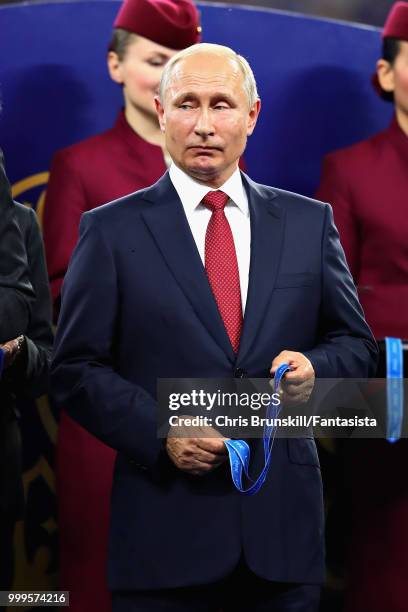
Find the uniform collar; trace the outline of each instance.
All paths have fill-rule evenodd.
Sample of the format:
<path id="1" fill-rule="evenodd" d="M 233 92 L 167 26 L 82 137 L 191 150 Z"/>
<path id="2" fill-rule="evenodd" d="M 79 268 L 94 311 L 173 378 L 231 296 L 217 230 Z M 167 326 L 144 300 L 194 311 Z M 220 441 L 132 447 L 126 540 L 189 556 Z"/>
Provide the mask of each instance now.
<path id="1" fill-rule="evenodd" d="M 186 211 L 192 212 L 200 205 L 202 200 L 206 194 L 213 190 L 213 189 L 196 181 L 183 171 L 176 164 L 172 163 L 170 167 L 169 174 L 171 180 L 175 188 Z M 219 189 L 228 195 L 230 199 L 240 210 L 245 216 L 249 216 L 249 210 L 248 199 L 242 181 L 241 174 L 238 167 L 231 176 Z"/>
<path id="2" fill-rule="evenodd" d="M 120 132 L 121 138 L 136 152 L 140 152 L 142 146 L 144 151 L 147 148 L 151 148 L 152 153 L 159 153 L 162 158 L 163 154 L 161 147 L 157 145 L 149 143 L 138 134 L 130 125 L 126 119 L 124 109 L 122 109 L 118 115 L 115 124 L 114 129 Z"/>

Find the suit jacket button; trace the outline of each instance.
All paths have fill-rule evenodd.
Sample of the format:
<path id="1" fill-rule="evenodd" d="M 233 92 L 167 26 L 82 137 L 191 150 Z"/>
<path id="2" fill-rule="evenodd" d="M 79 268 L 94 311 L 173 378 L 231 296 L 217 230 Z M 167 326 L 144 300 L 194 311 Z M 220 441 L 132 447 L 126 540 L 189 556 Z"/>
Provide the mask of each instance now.
<path id="1" fill-rule="evenodd" d="M 240 379 L 247 377 L 247 371 L 241 368 L 236 368 L 234 372 L 234 377 L 237 378 L 242 378 Z"/>

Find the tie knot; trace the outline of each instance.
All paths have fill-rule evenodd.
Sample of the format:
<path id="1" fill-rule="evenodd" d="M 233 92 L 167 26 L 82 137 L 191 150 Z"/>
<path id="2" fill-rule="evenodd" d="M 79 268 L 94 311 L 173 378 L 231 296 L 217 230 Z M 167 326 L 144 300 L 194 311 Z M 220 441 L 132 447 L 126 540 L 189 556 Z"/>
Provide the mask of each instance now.
<path id="1" fill-rule="evenodd" d="M 213 212 L 223 210 L 225 206 L 229 199 L 229 196 L 222 191 L 210 191 L 202 200 L 203 205 L 205 206 Z"/>

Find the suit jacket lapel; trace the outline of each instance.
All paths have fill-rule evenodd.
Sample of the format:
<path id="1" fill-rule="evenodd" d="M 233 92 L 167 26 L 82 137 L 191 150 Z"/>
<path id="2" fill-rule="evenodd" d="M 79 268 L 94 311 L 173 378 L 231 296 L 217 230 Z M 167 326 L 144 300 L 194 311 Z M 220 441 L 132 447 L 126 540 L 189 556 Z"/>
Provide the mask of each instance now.
<path id="1" fill-rule="evenodd" d="M 243 328 L 237 360 L 240 364 L 244 361 L 257 337 L 257 333 L 263 321 L 270 298 L 273 291 L 280 262 L 285 221 L 285 211 L 275 200 L 278 194 L 272 190 L 257 184 L 250 180 L 246 175 L 242 174 L 249 201 L 251 228 L 251 254 L 248 291 Z"/>
<path id="2" fill-rule="evenodd" d="M 224 351 L 232 364 L 235 360 L 235 356 L 207 278 L 204 268 L 181 203 L 167 172 L 159 181 L 145 192 L 144 199 L 151 202 L 152 206 L 144 211 L 142 215 L 147 226 L 173 275 L 191 304 L 199 318 L 206 327 L 213 338 Z"/>

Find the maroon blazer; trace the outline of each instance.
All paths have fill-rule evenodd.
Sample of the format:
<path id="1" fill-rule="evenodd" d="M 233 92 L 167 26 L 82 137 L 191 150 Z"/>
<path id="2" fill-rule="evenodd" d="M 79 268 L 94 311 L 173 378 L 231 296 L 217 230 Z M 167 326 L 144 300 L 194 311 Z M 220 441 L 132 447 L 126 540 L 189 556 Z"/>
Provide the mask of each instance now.
<path id="1" fill-rule="evenodd" d="M 47 262 L 53 300 L 57 300 L 65 273 L 72 253 L 77 242 L 80 217 L 86 211 L 155 183 L 166 170 L 166 165 L 161 147 L 150 144 L 137 135 L 127 122 L 122 111 L 111 129 L 57 152 L 52 162 L 44 209 L 43 226 Z"/>
<path id="2" fill-rule="evenodd" d="M 336 223 L 367 319 L 377 339 L 389 336 L 408 338 L 408 139 L 394 118 L 389 128 L 364 141 L 326 156 L 317 197 L 332 204 Z M 346 470 L 351 490 L 352 520 L 348 589 L 345 608 L 346 612 L 369 610 L 373 612 L 403 612 L 407 611 L 408 486 L 401 467 L 406 464 L 408 453 L 407 440 L 392 445 L 382 440 L 359 440 L 347 447 Z"/>
<path id="3" fill-rule="evenodd" d="M 377 339 L 389 336 L 408 338 L 408 139 L 394 118 L 389 128 L 366 140 L 328 155 L 324 158 L 321 182 L 316 197 L 331 204 L 334 212 L 334 217 L 352 274 L 358 287 L 359 295 L 366 317 Z"/>

